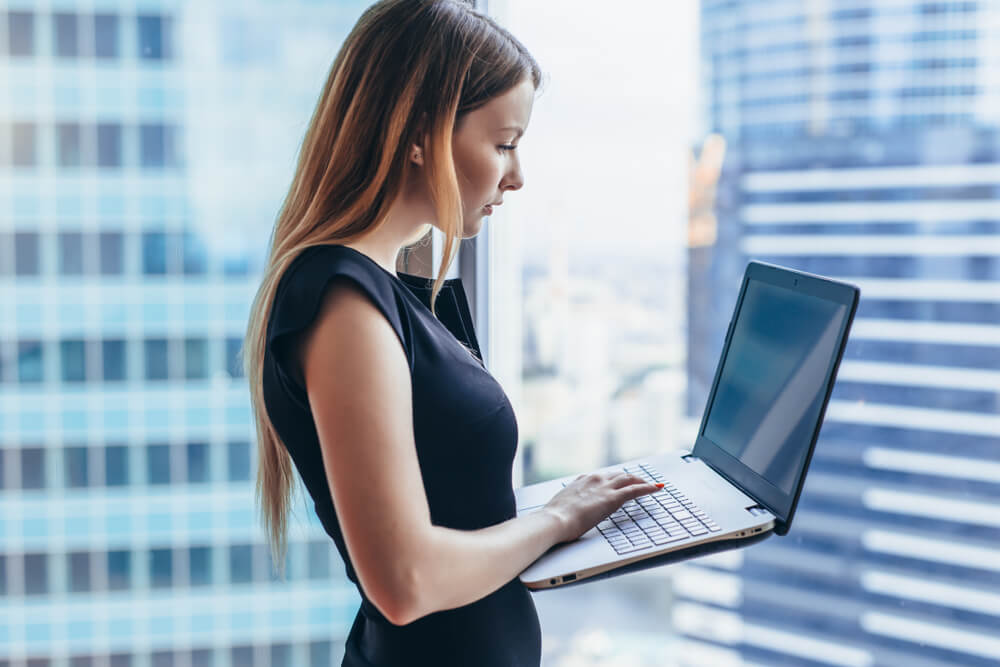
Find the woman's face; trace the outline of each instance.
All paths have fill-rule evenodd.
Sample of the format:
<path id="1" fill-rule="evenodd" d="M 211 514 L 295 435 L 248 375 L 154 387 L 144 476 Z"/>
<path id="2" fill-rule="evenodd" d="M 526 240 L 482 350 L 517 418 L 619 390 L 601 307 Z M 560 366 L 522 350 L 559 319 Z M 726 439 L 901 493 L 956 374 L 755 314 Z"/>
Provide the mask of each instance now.
<path id="1" fill-rule="evenodd" d="M 524 182 L 516 147 L 530 120 L 535 91 L 531 79 L 524 79 L 518 85 L 464 116 L 453 135 L 453 154 L 463 207 L 463 238 L 473 237 L 480 231 L 483 217 L 491 213 L 490 205 L 498 206 L 507 191 L 520 189 Z"/>

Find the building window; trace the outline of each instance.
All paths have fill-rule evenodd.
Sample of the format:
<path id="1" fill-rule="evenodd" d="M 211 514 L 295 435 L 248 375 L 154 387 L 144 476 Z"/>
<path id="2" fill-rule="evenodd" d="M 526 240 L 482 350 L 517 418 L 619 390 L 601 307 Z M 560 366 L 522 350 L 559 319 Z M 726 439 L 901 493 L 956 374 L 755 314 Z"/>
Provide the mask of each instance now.
<path id="1" fill-rule="evenodd" d="M 66 486 L 70 488 L 78 488 L 89 486 L 88 468 L 88 448 L 84 446 L 74 446 L 64 448 L 64 460 L 65 478 Z"/>
<path id="2" fill-rule="evenodd" d="M 243 377 L 243 365 L 240 356 L 240 352 L 243 341 L 239 338 L 227 338 L 225 342 L 225 356 L 226 370 L 231 378 L 238 378 Z"/>
<path id="3" fill-rule="evenodd" d="M 227 446 L 228 462 L 228 480 L 232 482 L 235 481 L 248 481 L 250 476 L 250 462 L 249 443 L 245 442 L 230 442 Z"/>
<path id="4" fill-rule="evenodd" d="M 130 588 L 131 582 L 131 552 L 127 550 L 115 550 L 107 552 L 108 584 L 109 590 L 126 590 Z"/>
<path id="5" fill-rule="evenodd" d="M 91 591 L 91 578 L 90 574 L 91 558 L 89 552 L 72 552 L 68 554 L 69 561 L 68 563 L 70 592 L 87 592 Z"/>
<path id="6" fill-rule="evenodd" d="M 171 650 L 160 650 L 152 652 L 151 656 L 151 667 L 174 667 L 175 664 L 174 659 L 175 653 Z"/>
<path id="7" fill-rule="evenodd" d="M 206 254 L 204 245 L 200 236 L 192 232 L 184 232 L 182 240 L 183 271 L 185 275 L 201 275 L 206 272 L 207 264 Z"/>
<path id="8" fill-rule="evenodd" d="M 34 383 L 41 382 L 43 378 L 44 363 L 43 362 L 43 344 L 39 341 L 18 341 L 18 357 L 17 361 L 18 371 L 18 380 L 22 383 Z"/>
<path id="9" fill-rule="evenodd" d="M 171 57 L 170 41 L 171 23 L 169 18 L 158 16 L 137 16 L 138 22 L 139 58 L 143 60 L 165 60 Z"/>
<path id="10" fill-rule="evenodd" d="M 82 275 L 83 271 L 83 235 L 79 232 L 61 232 L 58 236 L 59 260 L 59 270 L 62 275 Z"/>
<path id="11" fill-rule="evenodd" d="M 110 663 L 109 667 L 133 667 L 132 658 L 131 654 L 112 654 L 110 657 Z"/>
<path id="12" fill-rule="evenodd" d="M 209 481 L 209 470 L 208 445 L 205 443 L 187 443 L 186 448 L 187 470 L 187 483 L 204 483 Z"/>
<path id="13" fill-rule="evenodd" d="M 126 369 L 125 340 L 105 340 L 101 342 L 102 355 L 103 381 L 110 382 L 123 381 L 127 378 Z"/>
<path id="14" fill-rule="evenodd" d="M 229 545 L 230 584 L 248 583 L 252 581 L 252 561 L 251 557 L 252 553 L 251 545 L 247 544 L 242 544 L 238 545 Z"/>
<path id="15" fill-rule="evenodd" d="M 109 232 L 100 232 L 99 239 L 100 271 L 102 275 L 119 275 L 123 273 L 123 234 L 120 232 L 111 231 Z"/>
<path id="16" fill-rule="evenodd" d="M 123 445 L 114 445 L 105 447 L 105 484 L 110 487 L 119 486 L 127 486 L 129 482 L 129 470 L 128 447 Z"/>
<path id="17" fill-rule="evenodd" d="M 78 18 L 76 14 L 70 13 L 57 13 L 53 15 L 54 27 L 55 56 L 66 58 L 74 58 L 79 56 Z"/>
<path id="18" fill-rule="evenodd" d="M 161 124 L 143 124 L 139 126 L 140 134 L 140 159 L 139 163 L 141 167 L 152 168 L 173 167 L 178 166 L 177 143 L 177 132 L 175 127 Z"/>
<path id="19" fill-rule="evenodd" d="M 170 548 L 159 548 L 157 549 L 151 549 L 149 553 L 150 581 L 152 588 L 168 588 L 172 586 L 173 582 L 173 577 L 172 568 L 173 564 L 172 551 Z"/>
<path id="20" fill-rule="evenodd" d="M 207 586 L 212 583 L 211 560 L 211 547 L 205 546 L 189 547 L 190 586 Z"/>
<path id="21" fill-rule="evenodd" d="M 15 122 L 11 124 L 12 138 L 12 165 L 18 167 L 27 167 L 36 166 L 37 162 L 36 133 L 36 124 L 27 122 Z"/>
<path id="22" fill-rule="evenodd" d="M 168 376 L 168 347 L 166 339 L 148 339 L 144 341 L 145 363 L 145 376 L 147 380 L 165 380 Z"/>
<path id="23" fill-rule="evenodd" d="M 333 655 L 332 642 L 328 640 L 322 640 L 320 641 L 314 641 L 309 643 L 309 667 L 327 667 L 333 663 Z"/>
<path id="24" fill-rule="evenodd" d="M 171 480 L 170 467 L 170 452 L 169 445 L 164 444 L 146 445 L 147 459 L 147 480 L 149 484 L 158 485 L 169 484 Z"/>
<path id="25" fill-rule="evenodd" d="M 104 168 L 114 168 L 121 167 L 123 163 L 122 142 L 122 126 L 116 123 L 98 123 L 97 128 L 97 166 Z"/>
<path id="26" fill-rule="evenodd" d="M 15 232 L 15 272 L 17 276 L 35 276 L 40 274 L 39 236 L 37 232 Z"/>
<path id="27" fill-rule="evenodd" d="M 21 488 L 26 490 L 37 489 L 42 489 L 46 487 L 45 456 L 46 450 L 43 448 L 32 447 L 21 449 L 21 480 L 22 484 Z"/>
<path id="28" fill-rule="evenodd" d="M 61 376 L 63 382 L 83 382 L 86 378 L 86 361 L 85 352 L 86 348 L 84 340 L 65 340 L 60 342 L 60 358 L 62 371 Z"/>
<path id="29" fill-rule="evenodd" d="M 119 57 L 118 16 L 111 14 L 96 14 L 94 17 L 94 40 L 95 56 L 100 59 L 111 59 Z"/>
<path id="30" fill-rule="evenodd" d="M 196 338 L 189 338 L 184 341 L 185 357 L 185 379 L 204 379 L 208 377 L 208 348 L 206 339 Z"/>
<path id="31" fill-rule="evenodd" d="M 270 648 L 270 667 L 292 667 L 291 656 L 292 648 L 290 644 L 284 643 L 273 644 Z"/>
<path id="32" fill-rule="evenodd" d="M 191 667 L 212 667 L 215 663 L 213 649 L 194 649 L 191 653 Z"/>
<path id="33" fill-rule="evenodd" d="M 91 656 L 74 656 L 70 658 L 69 667 L 94 667 L 94 658 Z"/>
<path id="34" fill-rule="evenodd" d="M 79 167 L 81 164 L 81 126 L 77 123 L 60 123 L 56 125 L 57 134 L 57 164 L 61 167 Z"/>
<path id="35" fill-rule="evenodd" d="M 34 54 L 34 15 L 30 12 L 9 12 L 7 17 L 8 23 L 8 37 L 9 55 L 14 56 L 30 56 Z"/>
<path id="36" fill-rule="evenodd" d="M 24 577 L 25 595 L 47 594 L 49 592 L 48 577 L 48 554 L 44 553 L 30 553 L 24 555 Z"/>
<path id="37" fill-rule="evenodd" d="M 254 651 L 253 646 L 242 645 L 240 646 L 233 646 L 230 650 L 231 660 L 230 664 L 251 667 L 254 665 Z"/>
<path id="38" fill-rule="evenodd" d="M 143 273 L 147 275 L 162 275 L 167 273 L 167 235 L 163 232 L 143 232 L 142 238 Z"/>
<path id="39" fill-rule="evenodd" d="M 6 485 L 5 481 L 5 459 L 7 454 L 6 449 L 0 448 L 0 490 L 4 489 Z"/>
<path id="40" fill-rule="evenodd" d="M 8 595 L 7 576 L 7 556 L 4 554 L 0 554 L 0 597 L 4 597 Z"/>
<path id="41" fill-rule="evenodd" d="M 308 542 L 308 577 L 313 580 L 326 579 L 330 578 L 330 563 L 331 559 L 330 546 L 329 542 L 325 540 L 316 540 Z"/>

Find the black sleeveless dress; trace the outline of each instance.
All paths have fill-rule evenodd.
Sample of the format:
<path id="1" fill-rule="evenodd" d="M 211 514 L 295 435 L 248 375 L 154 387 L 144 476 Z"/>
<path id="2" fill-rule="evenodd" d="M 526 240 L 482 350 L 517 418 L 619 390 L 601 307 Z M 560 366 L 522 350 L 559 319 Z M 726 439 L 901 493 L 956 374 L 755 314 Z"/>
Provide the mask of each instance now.
<path id="1" fill-rule="evenodd" d="M 314 321 L 327 288 L 335 278 L 345 281 L 364 293 L 386 317 L 401 340 L 411 373 L 415 443 L 433 525 L 473 531 L 516 517 L 511 468 L 517 445 L 517 426 L 513 409 L 503 389 L 467 347 L 481 355 L 460 278 L 447 279 L 436 300 L 437 320 L 429 309 L 432 280 L 406 274 L 393 275 L 362 253 L 346 246 L 327 245 L 308 249 L 292 263 L 279 284 L 268 325 L 263 381 L 265 407 L 313 500 L 316 513 L 344 560 L 347 576 L 357 587 L 363 601 L 347 639 L 343 667 L 397 667 L 407 665 L 502 667 L 538 667 L 541 655 L 541 633 L 536 610 L 529 591 L 515 578 L 488 596 L 460 608 L 432 613 L 405 626 L 392 625 L 365 596 L 347 552 L 324 471 L 317 434 L 304 389 L 284 358 L 282 339 L 302 331 Z"/>

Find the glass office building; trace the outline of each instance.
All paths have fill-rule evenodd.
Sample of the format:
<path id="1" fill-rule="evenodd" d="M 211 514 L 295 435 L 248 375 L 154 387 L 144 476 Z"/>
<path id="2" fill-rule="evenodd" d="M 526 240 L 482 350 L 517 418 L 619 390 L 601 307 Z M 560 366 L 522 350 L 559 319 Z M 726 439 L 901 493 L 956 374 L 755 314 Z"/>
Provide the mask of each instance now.
<path id="1" fill-rule="evenodd" d="M 253 508 L 255 452 L 247 389 L 237 357 L 271 225 L 291 176 L 297 147 L 335 52 L 367 3 L 249 2 L 11 2 L 0 11 L 0 667 L 173 667 L 333 664 L 360 601 L 328 539 L 301 495 L 292 510 L 287 580 L 277 580 Z"/>
<path id="2" fill-rule="evenodd" d="M 700 414 L 746 260 L 754 258 L 847 280 L 861 287 L 861 303 L 791 534 L 687 568 L 702 584 L 684 586 L 672 617 L 688 638 L 690 661 L 709 664 L 917 666 L 996 665 L 1000 660 L 1000 294 L 1000 111 L 997 94 L 997 31 L 1000 9 L 995 2 L 783 1 L 703 0 L 701 12 L 703 119 L 707 130 L 724 135 L 728 148 L 717 195 L 718 237 L 714 248 L 692 251 L 691 292 L 714 297 L 691 302 L 688 413 Z"/>

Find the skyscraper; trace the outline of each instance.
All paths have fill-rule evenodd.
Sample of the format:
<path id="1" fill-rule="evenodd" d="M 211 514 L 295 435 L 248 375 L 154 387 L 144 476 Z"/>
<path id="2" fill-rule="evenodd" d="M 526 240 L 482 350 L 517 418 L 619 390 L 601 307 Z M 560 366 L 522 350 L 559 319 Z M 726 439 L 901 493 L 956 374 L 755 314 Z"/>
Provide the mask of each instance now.
<path id="1" fill-rule="evenodd" d="M 0 665 L 130 667 L 234 665 L 331 665 L 360 601 L 313 512 L 298 495 L 292 509 L 287 581 L 277 581 L 254 509 L 255 450 L 247 389 L 237 357 L 271 225 L 291 176 L 296 151 L 332 58 L 367 2 L 332 4 L 153 2 L 45 3 L 10 1 L 0 13 Z"/>
<path id="2" fill-rule="evenodd" d="M 995 47 L 1000 8 L 994 2 L 766 2 L 703 0 L 701 13 L 703 112 L 708 128 L 728 141 L 717 206 L 719 233 L 711 263 L 691 281 L 710 286 L 722 312 L 732 308 L 745 260 L 755 258 L 854 282 L 861 287 L 861 303 L 791 534 L 688 568 L 703 585 L 685 586 L 674 619 L 690 640 L 691 655 L 719 665 L 725 659 L 765 665 L 993 665 L 1000 661 L 1000 519 L 1000 200 L 1000 158 Z M 725 322 L 708 314 L 699 321 L 721 343 Z M 715 358 L 691 363 L 692 372 L 712 373 Z M 702 395 L 690 397 L 689 410 L 705 405 Z M 701 376 L 691 386 L 707 389 L 712 378 Z"/>

